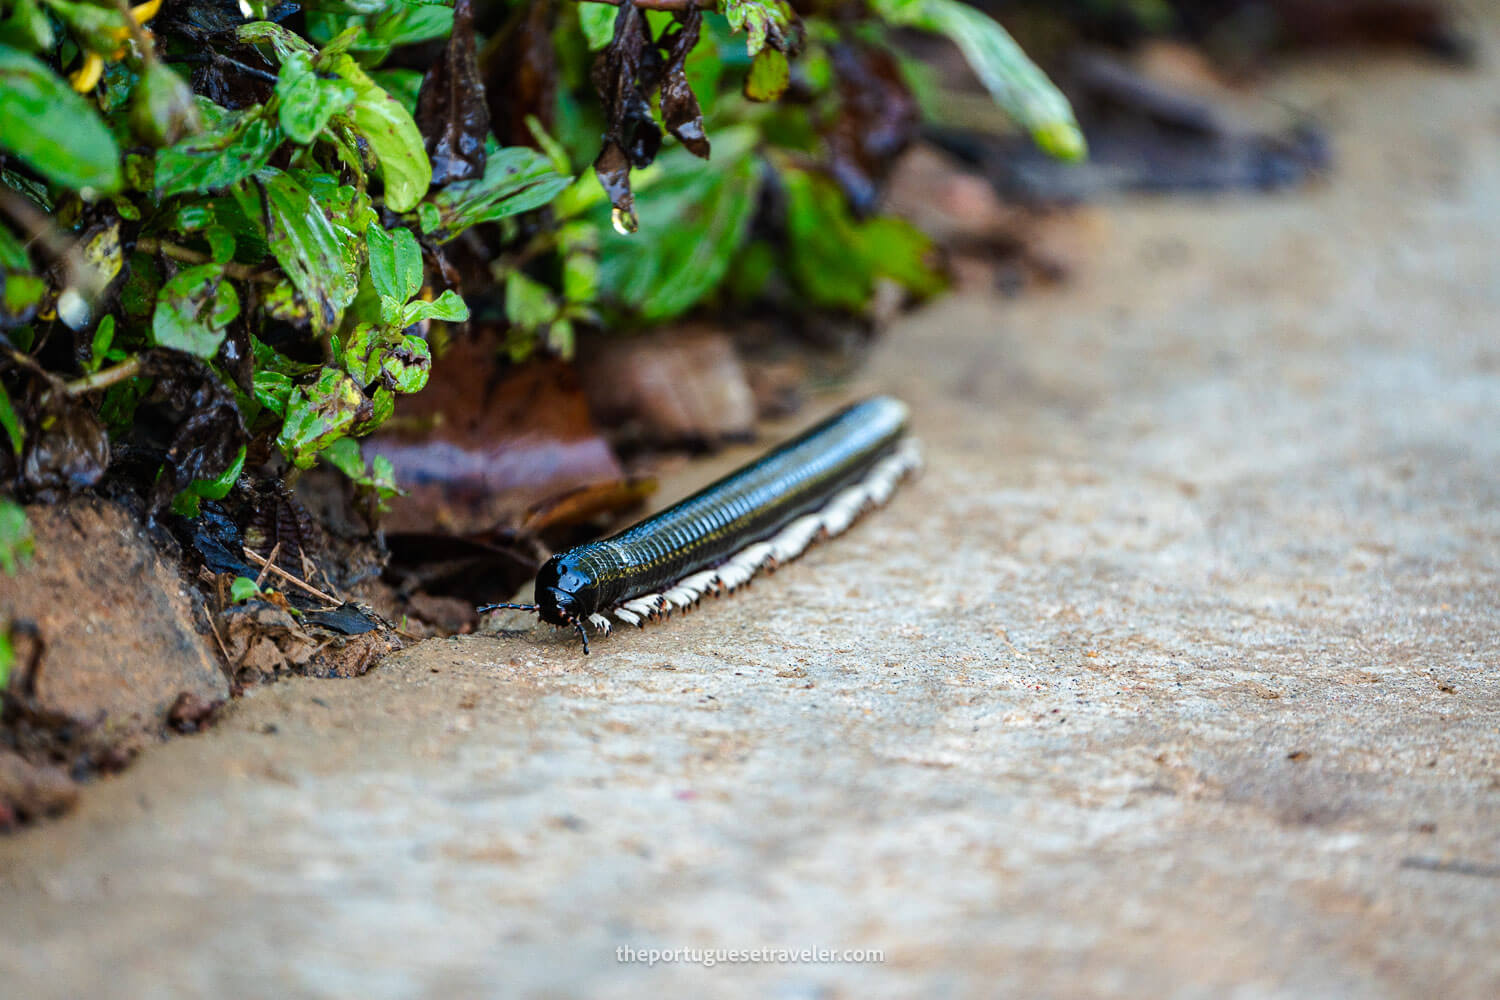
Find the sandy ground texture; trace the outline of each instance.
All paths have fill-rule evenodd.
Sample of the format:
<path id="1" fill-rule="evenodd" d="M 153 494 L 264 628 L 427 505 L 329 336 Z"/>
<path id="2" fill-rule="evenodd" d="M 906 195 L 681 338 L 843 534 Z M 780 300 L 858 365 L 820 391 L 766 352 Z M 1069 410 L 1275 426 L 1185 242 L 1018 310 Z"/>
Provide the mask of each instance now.
<path id="1" fill-rule="evenodd" d="M 593 657 L 552 631 L 426 642 L 358 681 L 291 681 L 251 692 L 213 733 L 157 747 L 125 775 L 98 783 L 70 818 L 0 841 L 0 987 L 9 996 L 774 996 L 1493 997 L 1500 994 L 1500 348 L 1500 90 L 1495 69 L 1461 73 L 1402 57 L 1354 57 L 1291 73 L 1273 89 L 1333 121 L 1340 168 L 1327 188 L 1268 200 L 1133 203 L 1109 210 L 1098 255 L 1073 285 L 1016 301 L 952 298 L 894 329 L 868 371 L 868 385 L 906 397 L 927 450 L 927 472 L 849 534 L 735 597 L 663 626 L 599 641 Z M 618 960 L 622 948 L 878 949 L 881 963 L 638 964 Z"/>

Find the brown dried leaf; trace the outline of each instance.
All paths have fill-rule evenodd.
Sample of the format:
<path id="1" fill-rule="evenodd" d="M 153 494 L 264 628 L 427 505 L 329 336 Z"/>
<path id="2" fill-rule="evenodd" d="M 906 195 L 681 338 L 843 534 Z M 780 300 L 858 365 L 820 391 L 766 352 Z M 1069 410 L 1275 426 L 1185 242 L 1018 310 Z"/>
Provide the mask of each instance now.
<path id="1" fill-rule="evenodd" d="M 874 208 L 880 185 L 894 161 L 916 135 L 921 119 L 919 106 L 903 81 L 896 59 L 886 50 L 852 42 L 841 42 L 833 46 L 831 52 L 840 101 L 839 112 L 827 136 L 830 172 L 843 190 L 856 215 L 865 215 Z"/>
<path id="2" fill-rule="evenodd" d="M 659 85 L 664 67 L 643 12 L 632 4 L 622 4 L 616 17 L 613 39 L 596 59 L 591 76 L 604 108 L 606 127 L 603 147 L 594 168 L 617 214 L 619 226 L 633 232 L 635 224 L 629 169 L 649 166 L 659 150 L 663 136 L 652 115 L 649 96 Z"/>
<path id="3" fill-rule="evenodd" d="M 685 63 L 699 39 L 703 12 L 697 8 L 676 14 L 676 24 L 664 30 L 661 41 L 667 42 L 667 58 L 664 77 L 661 84 L 660 105 L 663 120 L 669 130 L 687 149 L 700 158 L 709 159 L 710 145 L 705 132 L 701 109 L 686 76 Z"/>
<path id="4" fill-rule="evenodd" d="M 426 73 L 419 93 L 416 120 L 432 164 L 432 184 L 441 185 L 482 176 L 486 162 L 485 141 L 490 129 L 490 112 L 485 99 L 486 90 L 480 75 L 474 28 L 474 14 L 472 0 L 457 0 L 454 9 L 453 29 L 446 46 L 436 62 Z"/>

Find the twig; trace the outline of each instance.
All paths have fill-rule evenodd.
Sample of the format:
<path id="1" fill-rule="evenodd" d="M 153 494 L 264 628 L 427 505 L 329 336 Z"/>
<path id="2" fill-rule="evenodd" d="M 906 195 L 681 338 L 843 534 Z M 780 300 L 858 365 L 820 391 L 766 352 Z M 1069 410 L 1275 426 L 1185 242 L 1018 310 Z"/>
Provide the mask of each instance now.
<path id="1" fill-rule="evenodd" d="M 136 240 L 135 249 L 146 254 L 156 253 L 185 263 L 200 264 L 213 262 L 213 258 L 208 254 L 186 247 L 152 237 L 142 237 Z M 234 262 L 222 263 L 226 275 L 242 280 L 266 280 L 276 278 L 276 273 L 271 270 L 260 271 L 248 266 Z"/>
<path id="2" fill-rule="evenodd" d="M 314 587 L 293 575 L 271 564 L 263 557 L 247 548 L 243 548 L 244 555 L 258 566 L 268 568 L 270 573 L 283 581 L 308 593 L 333 606 L 340 606 L 343 602 Z"/>
<path id="3" fill-rule="evenodd" d="M 142 26 L 141 21 L 137 20 L 137 14 L 127 0 L 115 0 L 115 5 L 124 18 L 128 31 L 142 58 L 148 65 L 153 64 L 157 61 L 157 56 L 150 37 Z M 142 7 L 148 6 L 142 3 Z"/>
<path id="4" fill-rule="evenodd" d="M 271 551 L 255 580 L 255 584 L 258 590 L 267 575 L 274 566 L 282 543 L 278 541 Z"/>
<path id="5" fill-rule="evenodd" d="M 65 393 L 70 396 L 79 396 L 108 387 L 133 377 L 140 373 L 141 364 L 138 356 L 129 358 L 117 364 L 66 383 L 63 388 Z"/>
<path id="6" fill-rule="evenodd" d="M 227 648 L 218 630 L 214 617 L 209 611 L 205 600 L 202 605 L 204 612 L 225 662 L 226 674 L 232 685 L 234 679 L 232 675 L 235 668 L 228 653 Z"/>

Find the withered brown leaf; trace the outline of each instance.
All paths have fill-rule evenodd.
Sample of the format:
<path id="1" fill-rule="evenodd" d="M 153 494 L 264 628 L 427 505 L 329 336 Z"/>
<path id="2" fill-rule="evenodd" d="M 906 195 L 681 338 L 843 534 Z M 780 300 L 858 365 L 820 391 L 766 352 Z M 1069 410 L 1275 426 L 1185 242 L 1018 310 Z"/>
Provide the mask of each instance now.
<path id="1" fill-rule="evenodd" d="M 442 53 L 426 74 L 419 92 L 416 119 L 433 167 L 432 184 L 441 185 L 482 176 L 486 162 L 485 141 L 490 129 L 490 115 L 480 74 L 474 29 L 473 0 L 456 0 L 452 33 Z"/>

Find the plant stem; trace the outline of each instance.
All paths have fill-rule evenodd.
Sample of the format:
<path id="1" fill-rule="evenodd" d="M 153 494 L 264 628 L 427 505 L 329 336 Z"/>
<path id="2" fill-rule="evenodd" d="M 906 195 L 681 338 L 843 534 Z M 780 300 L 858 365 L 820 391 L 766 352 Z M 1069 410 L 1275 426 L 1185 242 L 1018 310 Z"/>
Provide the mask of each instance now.
<path id="1" fill-rule="evenodd" d="M 68 396 L 77 396 L 105 388 L 135 376 L 140 372 L 141 365 L 138 357 L 131 357 L 122 362 L 94 373 L 66 383 L 63 388 Z"/>
<path id="2" fill-rule="evenodd" d="M 164 256 L 186 263 L 197 264 L 212 263 L 213 259 L 210 255 L 177 244 L 151 237 L 140 237 L 135 244 L 135 249 L 148 254 L 160 253 Z M 276 277 L 273 271 L 258 271 L 253 268 L 233 262 L 229 262 L 222 265 L 229 276 L 241 280 L 266 280 Z"/>
<path id="3" fill-rule="evenodd" d="M 157 62 L 157 55 L 150 38 L 136 17 L 128 0 L 115 0 L 115 5 L 125 19 L 126 25 L 131 37 L 140 53 L 142 59 L 148 66 Z"/>

